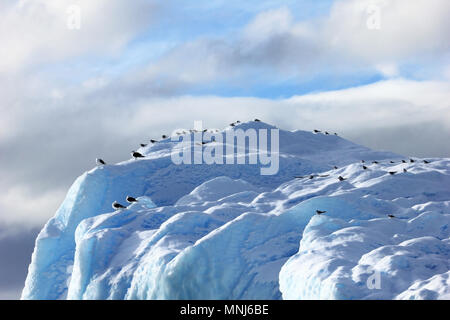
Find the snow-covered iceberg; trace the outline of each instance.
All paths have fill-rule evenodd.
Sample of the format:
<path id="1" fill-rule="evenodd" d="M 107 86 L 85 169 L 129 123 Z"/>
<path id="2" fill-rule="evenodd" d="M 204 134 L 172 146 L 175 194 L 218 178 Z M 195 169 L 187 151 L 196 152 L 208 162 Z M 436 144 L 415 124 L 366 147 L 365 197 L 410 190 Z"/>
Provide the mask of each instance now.
<path id="1" fill-rule="evenodd" d="M 399 155 L 371 150 L 334 135 L 317 134 L 301 131 L 280 131 L 279 172 L 272 176 L 261 176 L 259 165 L 175 165 L 171 160 L 171 153 L 176 143 L 168 139 L 138 150 L 147 157 L 95 168 L 79 177 L 72 186 L 60 208 L 39 234 L 21 299 L 373 299 L 450 298 L 450 159 L 431 159 L 430 163 L 402 163 Z M 125 210 L 112 212 L 111 204 L 114 200 L 123 201 L 128 194 L 139 199 Z M 225 130 L 274 128 L 262 122 L 248 122 Z M 314 178 L 297 179 L 293 176 L 314 174 Z M 361 159 L 365 159 L 369 168 L 362 170 Z M 373 277 L 376 286 L 368 285 Z M 347 180 L 339 181 L 337 176 L 343 176 Z M 327 212 L 316 216 L 316 210 Z M 380 164 L 369 164 L 376 159 Z"/>

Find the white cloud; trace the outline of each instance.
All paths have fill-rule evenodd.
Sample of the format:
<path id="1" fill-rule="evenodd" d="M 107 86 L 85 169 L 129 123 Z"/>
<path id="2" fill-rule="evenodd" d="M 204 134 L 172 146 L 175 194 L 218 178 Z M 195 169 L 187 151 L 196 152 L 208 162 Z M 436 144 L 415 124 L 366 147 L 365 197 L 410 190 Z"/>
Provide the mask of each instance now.
<path id="1" fill-rule="evenodd" d="M 0 13 L 0 36 L 2 48 L 2 56 L 0 60 L 0 71 L 15 72 L 20 69 L 42 62 L 52 62 L 89 53 L 97 55 L 102 54 L 113 54 L 152 22 L 155 17 L 155 12 L 158 8 L 154 1 L 137 0 L 131 6 L 127 1 L 113 0 L 22 0 L 5 4 Z M 74 5 L 81 9 L 81 25 L 79 31 L 68 28 L 69 13 L 68 8 Z"/>

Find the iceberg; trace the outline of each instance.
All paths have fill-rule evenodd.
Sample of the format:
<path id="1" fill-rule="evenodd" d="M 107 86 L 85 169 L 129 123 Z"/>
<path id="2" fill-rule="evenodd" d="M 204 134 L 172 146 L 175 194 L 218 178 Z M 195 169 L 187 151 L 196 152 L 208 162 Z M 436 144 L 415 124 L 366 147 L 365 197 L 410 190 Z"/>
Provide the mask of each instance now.
<path id="1" fill-rule="evenodd" d="M 146 158 L 93 168 L 77 178 L 57 212 L 46 224 L 38 236 L 21 299 L 448 299 L 450 295 L 450 159 L 427 159 L 431 162 L 401 163 L 402 156 L 388 152 L 374 151 L 334 135 L 315 134 L 308 132 L 279 130 L 279 172 L 274 175 L 260 176 L 260 165 L 250 164 L 173 164 L 171 154 L 177 147 L 177 142 L 169 139 L 138 149 Z M 268 129 L 275 127 L 261 122 L 247 122 L 225 130 Z M 123 201 L 128 194 L 139 200 L 122 210 L 112 211 L 111 202 Z M 363 171 L 360 163 L 362 159 L 380 162 Z M 294 177 L 300 175 L 314 175 L 314 179 Z M 339 181 L 337 176 L 343 176 L 347 180 Z M 316 210 L 327 211 L 318 216 Z"/>

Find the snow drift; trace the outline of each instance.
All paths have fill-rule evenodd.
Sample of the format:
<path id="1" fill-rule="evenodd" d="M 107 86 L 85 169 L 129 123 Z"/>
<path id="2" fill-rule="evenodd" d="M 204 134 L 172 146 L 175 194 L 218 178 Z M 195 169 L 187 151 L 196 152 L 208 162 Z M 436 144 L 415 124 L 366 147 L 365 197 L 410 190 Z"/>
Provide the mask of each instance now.
<path id="1" fill-rule="evenodd" d="M 440 299 L 450 299 L 450 159 L 430 159 L 432 163 L 401 163 L 401 156 L 386 152 L 376 152 L 336 136 L 297 131 L 291 132 L 280 130 L 280 170 L 275 176 L 261 176 L 259 165 L 176 165 L 171 162 L 170 155 L 176 143 L 168 139 L 138 150 L 147 157 L 95 168 L 79 177 L 73 184 L 60 208 L 39 234 L 21 299 Z M 139 201 L 123 210 L 112 212 L 111 204 L 115 199 L 123 203 L 127 194 L 137 197 Z M 248 122 L 226 130 L 274 127 L 260 122 Z M 374 289 L 367 283 L 372 275 L 377 275 L 377 285 Z M 361 159 L 367 160 L 368 170 L 362 170 Z M 314 174 L 314 179 L 293 177 Z M 346 181 L 338 181 L 337 176 L 344 176 Z M 316 216 L 316 210 L 327 212 Z M 370 164 L 375 159 L 380 164 Z"/>

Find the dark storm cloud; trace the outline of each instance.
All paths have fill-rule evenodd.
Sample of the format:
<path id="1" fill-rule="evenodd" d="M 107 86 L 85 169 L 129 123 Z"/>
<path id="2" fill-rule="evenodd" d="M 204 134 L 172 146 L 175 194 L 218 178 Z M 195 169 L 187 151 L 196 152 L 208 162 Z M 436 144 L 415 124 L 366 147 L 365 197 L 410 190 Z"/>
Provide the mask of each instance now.
<path id="1" fill-rule="evenodd" d="M 35 239 L 38 233 L 38 228 L 30 229 L 25 228 L 21 229 L 17 229 L 12 233 L 10 228 L 6 228 L 5 226 L 0 226 L 0 299 L 16 299 L 20 298 L 20 294 L 25 282 L 28 266 L 31 260 L 31 256 L 34 246 Z"/>

